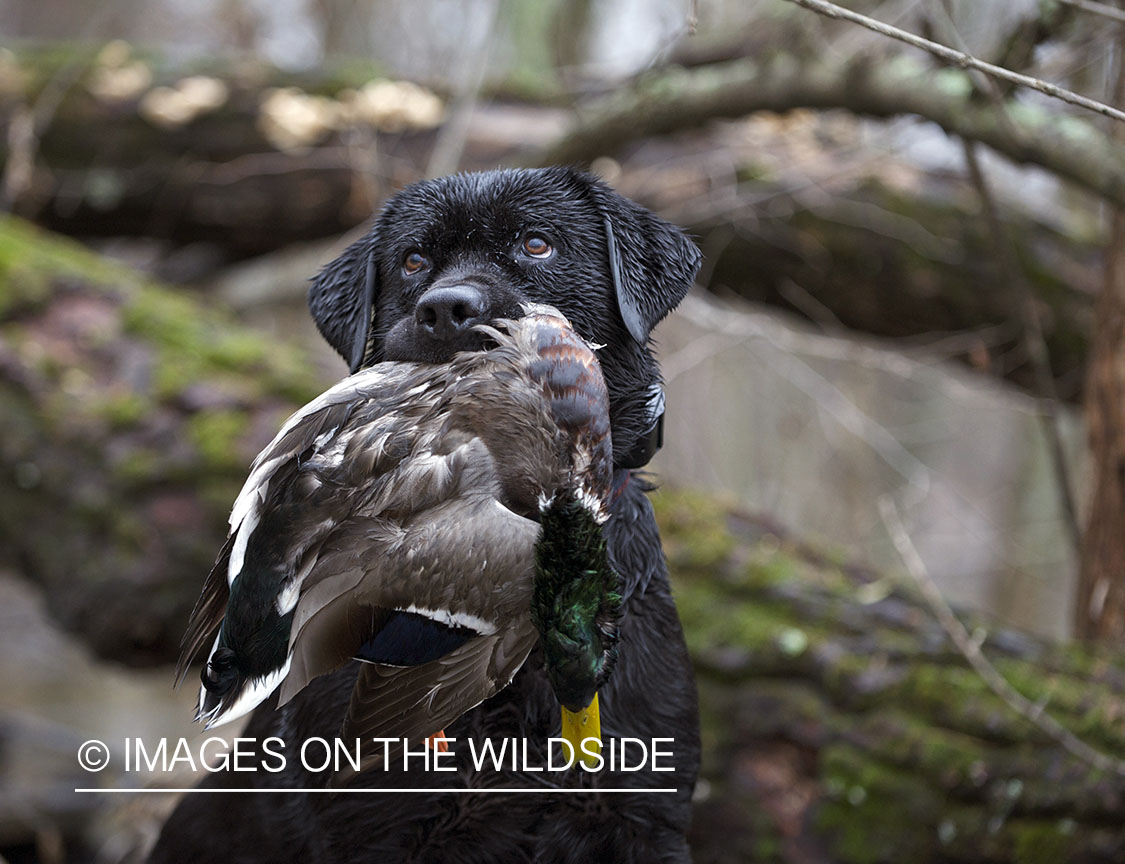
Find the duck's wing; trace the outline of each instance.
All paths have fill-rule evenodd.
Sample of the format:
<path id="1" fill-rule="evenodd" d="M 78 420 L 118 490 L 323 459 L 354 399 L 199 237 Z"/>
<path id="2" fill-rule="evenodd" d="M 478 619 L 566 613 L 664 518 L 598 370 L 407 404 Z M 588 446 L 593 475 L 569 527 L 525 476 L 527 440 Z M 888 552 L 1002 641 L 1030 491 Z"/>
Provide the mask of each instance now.
<path id="1" fill-rule="evenodd" d="M 351 520 L 327 539 L 304 582 L 294 615 L 288 673 L 279 692 L 279 705 L 283 705 L 313 679 L 357 658 L 362 661 L 341 735 L 366 742 L 365 763 L 372 738 L 419 739 L 438 731 L 507 685 L 537 642 L 529 612 L 538 524 L 509 510 L 501 501 L 494 459 L 481 439 L 473 438 L 439 458 L 410 461 L 415 476 L 387 484 L 397 492 L 383 503 L 381 513 Z"/>
<path id="2" fill-rule="evenodd" d="M 379 497 L 375 512 L 356 516 L 338 527 L 323 543 L 303 582 L 291 629 L 289 671 L 278 698 L 283 705 L 314 677 L 332 671 L 355 657 L 376 664 L 417 669 L 448 656 L 474 640 L 493 636 L 517 620 L 528 620 L 538 524 L 509 510 L 502 502 L 493 457 L 480 439 L 472 438 L 445 455 L 412 459 L 400 469 L 411 476 L 389 476 L 386 497 Z"/>
<path id="3" fill-rule="evenodd" d="M 417 368 L 414 364 L 382 364 L 344 379 L 290 416 L 272 441 L 254 460 L 247 480 L 233 506 L 229 522 L 234 541 L 228 568 L 228 583 L 232 585 L 241 571 L 247 546 L 260 521 L 272 489 L 285 488 L 292 484 L 304 459 L 318 458 L 329 471 L 341 466 L 343 454 L 362 454 L 367 471 L 378 473 L 388 471 L 397 461 L 381 465 L 391 453 L 386 448 L 387 435 L 372 434 L 401 403 L 406 392 L 415 381 Z M 371 420 L 361 429 L 348 429 L 354 415 L 361 407 Z M 370 446 L 364 447 L 360 441 L 366 441 Z"/>
<path id="4" fill-rule="evenodd" d="M 260 645 L 260 622 L 243 620 L 231 611 L 232 596 L 250 589 L 240 581 L 253 583 L 253 594 L 264 598 L 261 603 L 241 604 L 245 607 L 269 607 L 272 592 L 279 607 L 284 588 L 295 594 L 310 550 L 314 550 L 339 514 L 318 512 L 338 507 L 335 498 L 319 479 L 318 471 L 301 470 L 316 458 L 322 465 L 340 461 L 345 450 L 358 454 L 366 470 L 376 474 L 390 472 L 402 457 L 403 449 L 386 447 L 386 436 L 376 437 L 381 418 L 405 403 L 420 404 L 408 391 L 426 380 L 413 364 L 385 364 L 343 380 L 289 417 L 271 443 L 257 457 L 230 514 L 231 531 L 203 587 L 183 638 L 177 668 L 177 684 L 183 680 L 191 663 L 209 647 L 208 663 L 221 646 L 216 634 L 224 627 L 233 641 L 252 646 Z M 254 671 L 237 677 L 227 692 L 217 694 L 201 688 L 198 713 L 215 725 L 237 716 L 231 709 L 247 691 L 254 691 L 250 709 L 270 694 L 280 679 L 277 669 L 265 669 L 253 647 L 239 655 L 241 665 Z M 289 519 L 297 509 L 309 513 L 310 519 Z M 362 422 L 356 421 L 356 412 L 362 412 Z"/>

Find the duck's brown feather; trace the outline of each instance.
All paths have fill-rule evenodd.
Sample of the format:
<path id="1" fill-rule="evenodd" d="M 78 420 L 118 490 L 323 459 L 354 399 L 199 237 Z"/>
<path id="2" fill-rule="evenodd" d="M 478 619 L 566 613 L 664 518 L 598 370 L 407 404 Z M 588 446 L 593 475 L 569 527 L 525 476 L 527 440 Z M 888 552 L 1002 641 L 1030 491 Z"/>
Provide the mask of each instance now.
<path id="1" fill-rule="evenodd" d="M 500 501 L 494 458 L 479 439 L 474 439 L 443 459 L 430 461 L 431 470 L 443 473 L 443 479 L 395 484 L 395 494 L 380 503 L 398 514 L 393 526 L 380 528 L 380 519 L 353 520 L 323 543 L 327 550 L 305 578 L 293 620 L 290 644 L 293 662 L 279 695 L 283 705 L 314 677 L 336 669 L 356 655 L 357 647 L 373 636 L 390 610 L 416 610 L 448 623 L 471 627 L 489 636 L 513 620 L 526 620 L 530 601 L 534 550 L 539 525 L 508 510 Z M 402 677 L 399 683 L 410 688 L 427 686 L 423 678 Z M 376 542 L 379 530 L 396 532 L 393 540 Z M 456 610 L 443 620 L 442 610 Z M 437 504 L 427 493 L 436 493 Z M 377 547 L 378 557 L 368 554 Z"/>
<path id="2" fill-rule="evenodd" d="M 506 686 L 527 658 L 539 636 L 526 618 L 517 626 L 503 629 L 492 635 L 472 640 L 444 657 L 421 666 L 405 668 L 363 663 L 354 687 L 340 735 L 344 742 L 361 741 L 362 771 L 379 764 L 385 749 L 374 745 L 373 738 L 405 739 L 414 750 L 428 737 L 452 724 L 457 718 Z M 333 780 L 338 786 L 355 772 L 343 771 Z M 401 754 L 401 746 L 393 745 L 389 748 L 392 759 Z"/>

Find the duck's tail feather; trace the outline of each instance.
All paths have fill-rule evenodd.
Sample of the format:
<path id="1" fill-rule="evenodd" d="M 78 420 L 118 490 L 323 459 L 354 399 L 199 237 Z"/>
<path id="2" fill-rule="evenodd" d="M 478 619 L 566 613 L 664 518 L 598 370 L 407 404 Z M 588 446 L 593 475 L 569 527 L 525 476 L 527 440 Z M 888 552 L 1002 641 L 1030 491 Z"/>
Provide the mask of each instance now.
<path id="1" fill-rule="evenodd" d="M 244 716 L 266 700 L 286 677 L 289 670 L 290 660 L 286 659 L 283 665 L 260 677 L 239 680 L 236 686 L 222 696 L 216 696 L 208 691 L 205 685 L 201 687 L 196 714 L 196 722 L 203 722 L 207 731 Z"/>
<path id="2" fill-rule="evenodd" d="M 206 578 L 202 591 L 192 611 L 188 625 L 180 644 L 181 649 L 175 672 L 175 687 L 179 687 L 184 680 L 192 663 L 208 645 L 212 643 L 224 617 L 230 592 L 227 577 L 227 572 L 235 535 L 231 534 L 227 539 L 219 554 L 215 564 Z"/>

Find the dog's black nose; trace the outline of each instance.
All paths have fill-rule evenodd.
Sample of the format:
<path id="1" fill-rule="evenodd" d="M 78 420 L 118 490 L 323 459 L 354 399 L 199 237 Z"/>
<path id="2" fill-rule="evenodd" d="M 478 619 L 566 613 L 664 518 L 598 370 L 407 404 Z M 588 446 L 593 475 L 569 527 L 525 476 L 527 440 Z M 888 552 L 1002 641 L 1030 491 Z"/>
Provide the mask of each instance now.
<path id="1" fill-rule="evenodd" d="M 475 325 L 486 322 L 486 301 L 482 292 L 471 285 L 457 285 L 433 288 L 424 294 L 415 306 L 415 320 L 419 328 L 429 336 L 438 341 L 450 341 L 462 335 Z"/>

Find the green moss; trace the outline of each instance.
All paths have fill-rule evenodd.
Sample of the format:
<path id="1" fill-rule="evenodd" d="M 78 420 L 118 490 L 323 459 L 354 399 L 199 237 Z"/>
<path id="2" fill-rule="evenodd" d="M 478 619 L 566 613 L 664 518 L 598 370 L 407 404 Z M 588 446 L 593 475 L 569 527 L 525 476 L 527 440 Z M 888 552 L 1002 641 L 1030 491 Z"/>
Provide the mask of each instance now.
<path id="1" fill-rule="evenodd" d="M 824 833 L 834 854 L 847 864 L 874 864 L 887 861 L 923 861 L 932 845 L 941 803 L 933 791 L 910 773 L 876 763 L 868 754 L 842 742 L 825 748 L 821 754 L 821 778 L 828 793 L 815 816 L 818 828 Z"/>
<path id="2" fill-rule="evenodd" d="M 1074 859 L 1074 831 L 1064 819 L 1048 823 L 1037 822 L 1009 822 L 1009 829 L 1014 836 L 1013 861 L 1017 864 L 1063 864 Z"/>
<path id="3" fill-rule="evenodd" d="M 966 666 L 912 663 L 904 680 L 894 691 L 896 699 L 932 717 L 956 720 L 959 726 L 986 739 L 1011 741 L 1040 740 L 1045 737 L 997 697 L 976 672 Z M 1089 688 L 1080 681 L 1044 674 L 1043 669 L 1031 663 L 1001 658 L 995 664 L 1011 684 L 1033 702 L 1045 704 L 1053 717 L 1073 732 L 1093 744 L 1116 753 L 1121 753 L 1122 744 L 1114 721 L 1122 710 L 1116 698 L 1109 696 L 1099 701 L 1091 701 Z"/>
<path id="4" fill-rule="evenodd" d="M 1034 703 L 1045 705 L 1050 714 L 1070 730 L 1090 743 L 1125 758 L 1125 743 L 1118 732 L 1121 717 L 1125 715 L 1125 700 L 1111 692 L 1102 692 L 1099 698 L 1093 698 L 1088 682 L 1081 672 L 1066 674 L 1045 674 L 1043 666 L 1009 658 L 998 658 L 995 662 L 996 667 L 1019 692 Z M 1070 658 L 1081 657 L 1081 647 L 1076 647 L 1070 651 Z"/>
<path id="5" fill-rule="evenodd" d="M 231 372 L 258 387 L 246 396 L 253 399 L 272 392 L 285 401 L 303 403 L 319 392 L 319 381 L 298 350 L 271 342 L 267 337 L 236 325 L 230 316 L 191 297 L 149 282 L 130 269 L 97 255 L 76 242 L 44 232 L 16 217 L 0 215 L 0 320 L 42 305 L 60 282 L 73 281 L 87 291 L 104 291 L 121 304 L 123 330 L 151 347 L 155 355 L 154 378 L 157 398 L 173 399 L 194 383 L 213 380 L 218 373 Z M 127 398 L 105 408 L 105 415 L 114 423 L 139 407 Z"/>
<path id="6" fill-rule="evenodd" d="M 794 618 L 792 609 L 778 602 L 732 603 L 729 594 L 718 585 L 698 582 L 682 583 L 676 581 L 677 603 L 690 649 L 695 652 L 727 648 L 738 648 L 772 654 L 781 651 L 782 635 L 788 631 L 798 628 L 805 632 L 806 628 Z"/>
<path id="7" fill-rule="evenodd" d="M 209 323 L 199 318 L 199 306 L 186 297 L 162 292 L 144 291 L 132 298 L 123 311 L 123 322 L 128 331 L 160 344 L 166 348 L 194 354 L 203 350 L 206 343 L 201 331 Z"/>
<path id="8" fill-rule="evenodd" d="M 289 401 L 306 402 L 321 389 L 311 369 L 295 349 L 269 342 L 263 335 L 233 326 L 226 316 L 214 311 L 202 310 L 197 300 L 178 296 L 155 286 L 145 285 L 138 288 L 123 309 L 124 325 L 127 331 L 154 345 L 158 353 L 154 376 L 158 397 L 170 400 L 194 383 L 215 378 L 216 374 L 226 371 L 237 373 L 241 379 L 259 381 L 263 393 L 272 392 Z M 262 394 L 245 394 L 252 398 Z"/>
<path id="9" fill-rule="evenodd" d="M 672 493 L 659 490 L 652 497 L 655 514 L 661 530 L 669 560 L 681 575 L 697 573 L 707 576 L 731 553 L 734 541 L 726 527 L 728 508 L 712 496 L 680 491 Z"/>
<path id="10" fill-rule="evenodd" d="M 242 442 L 250 423 L 244 410 L 216 410 L 196 414 L 188 419 L 189 435 L 208 468 L 219 472 L 245 469 Z"/>
<path id="11" fill-rule="evenodd" d="M 256 334 L 242 331 L 233 331 L 215 316 L 201 315 L 198 303 L 188 298 L 149 289 L 139 292 L 125 308 L 125 327 L 161 345 L 164 349 L 182 356 L 196 357 L 208 364 L 227 369 L 242 369 L 261 362 L 266 356 L 267 350 L 264 340 Z"/>
<path id="12" fill-rule="evenodd" d="M 1101 803 L 1101 789 L 1111 796 L 1116 782 L 1081 764 L 999 698 L 951 646 L 934 646 L 936 630 L 912 588 L 891 580 L 859 578 L 845 561 L 770 533 L 768 527 L 720 501 L 664 488 L 655 504 L 666 541 L 677 600 L 704 700 L 703 727 L 706 774 L 726 801 L 741 794 L 731 763 L 737 748 L 773 741 L 814 742 L 821 795 L 812 812 L 814 827 L 832 859 L 844 864 L 934 860 L 1039 862 L 1084 860 L 1090 850 L 1120 842 L 1117 827 L 1096 838 L 1090 821 L 1055 821 L 1054 814 L 1093 808 L 1094 821 L 1104 818 Z M 1120 752 L 1119 720 L 1122 709 L 1112 688 L 1101 686 L 1110 657 L 1102 648 L 1099 661 L 1081 647 L 1043 647 L 1021 660 L 999 650 L 996 640 L 984 642 L 984 650 L 1017 690 L 1033 701 L 1044 700 L 1053 717 L 1110 753 Z M 745 860 L 769 860 L 774 853 L 768 825 L 763 828 L 761 847 L 745 852 Z M 874 588 L 864 602 L 864 585 Z"/>
<path id="13" fill-rule="evenodd" d="M 114 474 L 125 488 L 133 488 L 153 482 L 160 479 L 164 462 L 162 454 L 150 447 L 137 446 L 129 448 L 122 458 L 113 465 Z"/>
<path id="14" fill-rule="evenodd" d="M 956 725 L 971 734 L 992 740 L 1020 740 L 1028 735 L 1023 726 L 1024 721 L 1012 712 L 989 688 L 976 672 L 969 668 L 958 665 L 915 664 L 911 665 L 904 680 L 894 691 L 894 699 L 940 722 Z"/>
<path id="15" fill-rule="evenodd" d="M 74 241 L 45 233 L 16 217 L 0 213 L 0 319 L 27 308 L 34 308 L 47 299 L 54 281 L 70 279 L 109 285 L 121 278 L 135 281 L 136 277 L 126 269 L 95 255 Z"/>
<path id="16" fill-rule="evenodd" d="M 25 262 L 15 260 L 11 250 L 3 247 L 11 238 L 0 234 L 0 318 L 8 317 L 26 307 L 35 307 L 44 301 L 49 293 L 50 285 L 48 277 Z"/>
<path id="17" fill-rule="evenodd" d="M 110 424 L 111 428 L 117 429 L 133 425 L 140 420 L 153 408 L 149 399 L 135 392 L 119 392 L 104 397 L 99 402 L 97 412 Z"/>
<path id="18" fill-rule="evenodd" d="M 760 550 L 755 550 L 755 557 L 747 564 L 744 574 L 746 584 L 757 586 L 766 586 L 786 583 L 797 577 L 803 568 L 798 560 L 786 553 L 776 550 Z"/>
<path id="19" fill-rule="evenodd" d="M 896 708 L 885 708 L 877 712 L 862 716 L 856 726 L 857 733 L 878 744 L 879 759 L 907 768 L 913 768 L 934 781 L 943 788 L 951 788 L 965 781 L 972 771 L 974 764 L 992 756 L 987 747 L 978 739 L 966 734 L 921 721 L 916 717 Z"/>

